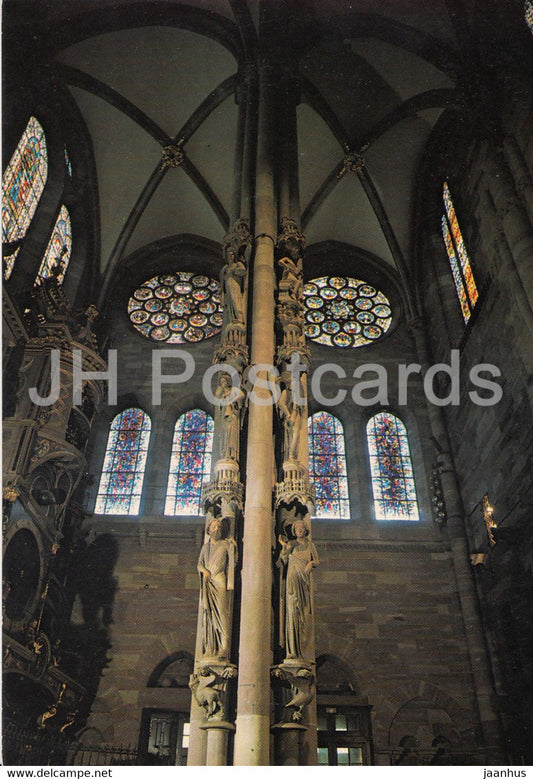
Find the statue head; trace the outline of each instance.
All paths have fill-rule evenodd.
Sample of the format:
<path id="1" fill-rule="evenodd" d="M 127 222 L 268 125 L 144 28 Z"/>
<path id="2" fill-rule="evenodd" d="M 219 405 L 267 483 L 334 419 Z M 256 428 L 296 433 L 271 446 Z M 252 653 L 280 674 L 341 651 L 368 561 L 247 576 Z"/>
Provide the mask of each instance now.
<path id="1" fill-rule="evenodd" d="M 219 540 L 223 538 L 224 532 L 224 525 L 223 520 L 218 518 L 213 518 L 209 523 L 206 531 L 209 536 L 215 540 Z"/>
<path id="2" fill-rule="evenodd" d="M 233 386 L 232 383 L 232 377 L 227 373 L 221 373 L 219 379 L 219 385 L 224 388 L 230 388 Z"/>
<path id="3" fill-rule="evenodd" d="M 292 524 L 292 529 L 293 535 L 297 538 L 303 537 L 309 535 L 309 530 L 306 524 L 303 520 L 297 520 Z"/>

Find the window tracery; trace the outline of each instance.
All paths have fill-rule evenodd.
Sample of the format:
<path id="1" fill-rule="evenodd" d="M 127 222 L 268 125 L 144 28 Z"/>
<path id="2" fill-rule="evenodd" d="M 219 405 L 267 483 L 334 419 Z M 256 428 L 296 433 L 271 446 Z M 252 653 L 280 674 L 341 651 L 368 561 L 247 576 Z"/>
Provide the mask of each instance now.
<path id="1" fill-rule="evenodd" d="M 212 417 L 202 409 L 193 409 L 181 415 L 175 424 L 164 514 L 173 516 L 177 515 L 196 516 L 201 514 L 202 484 L 210 478 L 214 423 Z"/>
<path id="2" fill-rule="evenodd" d="M 223 315 L 221 301 L 221 291 L 219 282 L 205 275 L 188 272 L 177 272 L 157 276 L 146 281 L 133 293 L 128 303 L 128 312 L 130 319 L 136 330 L 147 338 L 158 342 L 175 343 L 195 343 L 218 334 L 223 324 Z"/>
<path id="3" fill-rule="evenodd" d="M 12 243 L 23 239 L 32 220 L 46 183 L 48 172 L 48 163 L 46 137 L 43 128 L 36 118 L 32 116 L 27 125 L 3 175 L 2 243 Z M 20 246 L 4 259 L 4 279 L 9 279 L 14 267 Z"/>
<path id="4" fill-rule="evenodd" d="M 315 517 L 329 519 L 350 519 L 350 510 L 344 438 L 344 431 L 341 421 L 328 412 L 320 411 L 308 418 L 309 462 L 310 479 L 315 488 Z"/>
<path id="5" fill-rule="evenodd" d="M 390 302 L 387 297 L 373 286 L 363 281 L 349 277 L 331 276 L 324 276 L 312 280 L 304 285 L 305 318 L 306 322 L 305 330 L 307 337 L 316 342 L 327 346 L 350 347 L 359 347 L 374 342 L 385 334 L 389 328 L 392 320 L 392 314 Z"/>
<path id="6" fill-rule="evenodd" d="M 419 520 L 418 504 L 407 431 L 402 421 L 391 412 L 380 412 L 372 417 L 367 424 L 367 443 L 370 460 L 370 466 L 374 500 L 375 516 L 377 520 Z"/>
<path id="7" fill-rule="evenodd" d="M 140 503 L 151 431 L 151 421 L 148 415 L 138 408 L 129 408 L 116 416 L 111 424 L 94 513 L 103 514 L 134 515 L 139 513 Z"/>

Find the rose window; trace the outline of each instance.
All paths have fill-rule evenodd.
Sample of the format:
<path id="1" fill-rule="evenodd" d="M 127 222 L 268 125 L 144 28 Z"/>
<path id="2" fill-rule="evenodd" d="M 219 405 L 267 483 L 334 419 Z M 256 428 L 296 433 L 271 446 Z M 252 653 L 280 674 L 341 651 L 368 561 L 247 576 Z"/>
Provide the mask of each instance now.
<path id="1" fill-rule="evenodd" d="M 133 293 L 128 303 L 128 313 L 133 326 L 145 337 L 155 341 L 170 343 L 195 343 L 218 334 L 223 324 L 223 316 L 221 302 L 221 290 L 219 282 L 207 276 L 188 272 L 159 275 L 145 282 Z"/>
<path id="2" fill-rule="evenodd" d="M 373 286 L 363 281 L 349 277 L 325 276 L 312 280 L 304 285 L 305 319 L 305 334 L 312 340 L 323 345 L 345 347 L 358 347 L 374 342 L 387 332 L 392 320 L 391 306 L 387 297 Z"/>

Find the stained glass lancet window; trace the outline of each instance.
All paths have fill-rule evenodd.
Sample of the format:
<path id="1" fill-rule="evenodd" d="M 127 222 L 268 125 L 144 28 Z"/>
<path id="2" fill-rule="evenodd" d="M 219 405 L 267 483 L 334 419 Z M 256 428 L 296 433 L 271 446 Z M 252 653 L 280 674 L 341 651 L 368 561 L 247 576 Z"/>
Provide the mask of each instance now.
<path id="1" fill-rule="evenodd" d="M 181 415 L 175 424 L 165 507 L 165 515 L 198 516 L 201 512 L 201 503 L 202 485 L 210 476 L 214 426 L 212 416 L 200 409 L 193 409 Z"/>
<path id="2" fill-rule="evenodd" d="M 70 261 L 72 246 L 72 234 L 70 214 L 66 206 L 62 205 L 40 267 L 38 274 L 38 278 L 47 278 L 55 274 L 58 283 L 61 284 L 63 280 Z"/>
<path id="3" fill-rule="evenodd" d="M 531 32 L 533 33 L 533 0 L 525 0 L 524 11 L 524 17 L 527 24 Z"/>
<path id="4" fill-rule="evenodd" d="M 2 243 L 12 243 L 23 239 L 34 215 L 46 183 L 48 170 L 47 148 L 44 130 L 36 118 L 32 116 L 29 121 L 3 175 Z M 7 280 L 12 272 L 18 251 L 18 246 L 4 261 L 4 276 Z"/>
<path id="5" fill-rule="evenodd" d="M 470 262 L 458 222 L 457 217 L 447 182 L 444 182 L 443 189 L 444 213 L 441 220 L 443 237 L 454 282 L 465 325 L 468 321 L 479 297 Z"/>
<path id="6" fill-rule="evenodd" d="M 308 420 L 309 452 L 309 461 L 310 479 L 315 488 L 315 517 L 329 519 L 350 519 L 350 510 L 345 452 L 344 429 L 339 419 L 327 412 L 321 411 L 312 415 Z"/>
<path id="7" fill-rule="evenodd" d="M 375 517 L 379 520 L 419 520 L 418 506 L 409 445 L 406 428 L 402 421 L 390 412 L 380 412 L 372 417 L 367 424 L 367 442 L 370 459 L 370 466 L 374 499 Z"/>
<path id="8" fill-rule="evenodd" d="M 150 417 L 138 408 L 130 408 L 117 415 L 111 424 L 94 513 L 103 514 L 134 515 L 139 513 L 144 476 L 151 429 Z"/>

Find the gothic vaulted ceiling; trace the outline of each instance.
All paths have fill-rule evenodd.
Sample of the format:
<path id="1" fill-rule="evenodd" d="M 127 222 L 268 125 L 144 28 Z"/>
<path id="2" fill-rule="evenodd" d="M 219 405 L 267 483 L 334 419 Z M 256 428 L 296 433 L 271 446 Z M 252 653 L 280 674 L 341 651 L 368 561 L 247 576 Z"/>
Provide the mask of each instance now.
<path id="1" fill-rule="evenodd" d="M 39 55 L 68 87 L 87 125 L 94 151 L 98 181 L 101 271 L 152 241 L 186 232 L 219 242 L 228 227 L 238 114 L 235 96 L 236 79 L 243 70 L 246 39 L 259 22 L 259 0 L 192 0 L 186 5 L 170 0 L 139 2 L 135 0 L 6 0 L 4 12 L 9 21 L 9 40 L 15 44 L 36 34 L 40 41 Z M 307 244 L 328 240 L 343 241 L 373 253 L 386 262 L 395 264 L 394 248 L 408 263 L 412 248 L 414 186 L 427 139 L 442 111 L 452 101 L 458 46 L 446 0 L 290 0 L 293 8 L 285 38 L 301 83 L 301 101 L 297 110 L 300 199 Z M 347 148 L 362 152 L 374 198 L 353 173 L 337 177 Z M 162 147 L 182 140 L 188 164 L 161 172 Z M 268 0 L 273 8 L 281 0 Z"/>

